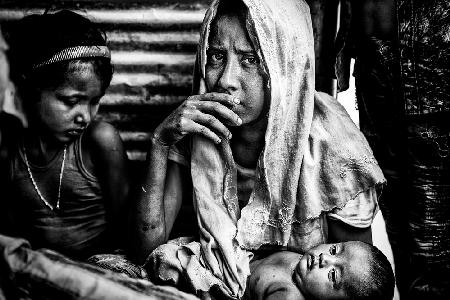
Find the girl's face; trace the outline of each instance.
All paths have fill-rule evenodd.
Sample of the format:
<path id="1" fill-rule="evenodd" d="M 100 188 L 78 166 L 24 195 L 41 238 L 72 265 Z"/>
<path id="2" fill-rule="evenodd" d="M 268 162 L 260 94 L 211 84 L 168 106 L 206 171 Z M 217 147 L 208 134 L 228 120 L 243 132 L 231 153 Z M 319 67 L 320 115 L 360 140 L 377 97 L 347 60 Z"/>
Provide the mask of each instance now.
<path id="1" fill-rule="evenodd" d="M 240 104 L 234 106 L 233 110 L 242 119 L 243 124 L 247 124 L 258 119 L 265 109 L 265 93 L 263 72 L 257 55 L 250 42 L 245 29 L 242 25 L 237 16 L 227 15 L 223 15 L 218 18 L 212 27 L 207 56 L 208 56 L 206 68 L 206 84 L 209 92 L 216 92 L 227 93 L 240 99 Z"/>
<path id="2" fill-rule="evenodd" d="M 88 62 L 80 66 L 77 66 L 76 70 L 67 74 L 64 82 L 55 88 L 44 89 L 40 93 L 40 99 L 34 107 L 35 119 L 37 123 L 32 125 L 37 126 L 38 132 L 59 142 L 64 143 L 70 142 L 77 138 L 89 124 L 93 119 L 97 113 L 100 99 L 104 94 L 101 83 L 98 77 L 94 72 L 93 66 Z"/>
<path id="3" fill-rule="evenodd" d="M 353 284 L 357 284 L 358 279 L 368 274 L 369 270 L 367 259 L 367 249 L 360 242 L 346 242 L 335 244 L 321 244 L 312 249 L 301 258 L 294 272 L 294 280 L 303 294 L 312 296 L 316 299 L 345 299 L 347 295 L 344 289 L 344 283 Z"/>

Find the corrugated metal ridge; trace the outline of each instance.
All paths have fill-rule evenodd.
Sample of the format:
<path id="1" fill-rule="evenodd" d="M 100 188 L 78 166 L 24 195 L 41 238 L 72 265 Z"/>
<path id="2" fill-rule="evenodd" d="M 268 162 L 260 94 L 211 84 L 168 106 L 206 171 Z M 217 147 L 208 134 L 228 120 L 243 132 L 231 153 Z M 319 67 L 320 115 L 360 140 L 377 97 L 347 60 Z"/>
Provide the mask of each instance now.
<path id="1" fill-rule="evenodd" d="M 166 105 L 173 105 L 181 102 L 186 99 L 186 96 L 166 95 L 159 94 L 135 95 L 126 95 L 119 93 L 110 92 L 105 95 L 101 100 L 101 106 L 122 106 L 126 105 L 131 106 L 137 106 L 141 107 L 143 106 Z"/>
<path id="2" fill-rule="evenodd" d="M 112 51 L 111 55 L 111 59 L 114 65 L 152 65 L 156 64 L 163 65 L 193 65 L 196 56 L 191 53 L 174 53 L 154 52 L 140 51 L 136 50 L 134 51 Z"/>
<path id="3" fill-rule="evenodd" d="M 79 13 L 87 16 L 99 23 L 124 24 L 137 24 L 154 25 L 171 23 L 169 24 L 188 25 L 197 25 L 201 23 L 205 13 L 205 9 L 197 10 L 176 10 L 172 8 L 160 8 L 135 9 L 103 10 L 90 10 L 87 12 L 84 10 L 73 10 Z M 29 8 L 31 9 L 4 9 L 0 10 L 0 20 L 10 21 L 19 19 L 26 15 L 34 13 L 43 13 L 44 9 Z"/>
<path id="4" fill-rule="evenodd" d="M 132 43 L 149 43 L 182 44 L 190 44 L 196 46 L 199 39 L 199 35 L 198 31 L 192 32 L 169 31 L 155 32 L 140 31 L 136 32 L 112 31 L 107 31 L 108 41 L 111 43 L 123 44 Z"/>

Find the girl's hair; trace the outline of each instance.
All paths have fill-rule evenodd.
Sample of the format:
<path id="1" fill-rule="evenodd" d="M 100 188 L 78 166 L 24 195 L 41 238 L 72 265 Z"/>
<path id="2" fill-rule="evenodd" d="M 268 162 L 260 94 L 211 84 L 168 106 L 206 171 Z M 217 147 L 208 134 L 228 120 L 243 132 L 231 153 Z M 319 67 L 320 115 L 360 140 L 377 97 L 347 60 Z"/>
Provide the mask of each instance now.
<path id="1" fill-rule="evenodd" d="M 11 69 L 11 77 L 26 102 L 33 98 L 35 92 L 47 88 L 53 88 L 64 82 L 66 75 L 80 69 L 88 62 L 92 65 L 102 84 L 103 91 L 109 86 L 112 77 L 113 69 L 110 58 L 98 56 L 77 58 L 54 62 L 41 66 L 35 67 L 65 49 L 81 46 L 107 46 L 105 34 L 90 20 L 72 11 L 63 10 L 53 14 L 33 15 L 26 16 L 11 26 L 11 30 L 5 34 L 9 47 L 8 53 Z"/>

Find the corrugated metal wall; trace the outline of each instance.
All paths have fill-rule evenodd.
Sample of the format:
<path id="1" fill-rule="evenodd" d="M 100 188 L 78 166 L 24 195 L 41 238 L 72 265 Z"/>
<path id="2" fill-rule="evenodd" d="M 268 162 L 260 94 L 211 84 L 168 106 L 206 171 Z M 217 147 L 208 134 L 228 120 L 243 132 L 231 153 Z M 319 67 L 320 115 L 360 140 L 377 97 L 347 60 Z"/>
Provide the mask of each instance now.
<path id="1" fill-rule="evenodd" d="M 89 1 L 60 3 L 56 9 L 67 8 L 74 9 L 101 24 L 106 32 L 112 51 L 112 58 L 115 68 L 111 86 L 102 100 L 98 118 L 106 121 L 118 128 L 125 144 L 129 158 L 136 163 L 145 159 L 150 133 L 176 105 L 183 101 L 190 92 L 195 51 L 199 36 L 199 27 L 206 9 L 207 1 L 197 1 L 182 5 L 174 1 L 150 1 L 139 3 L 108 1 L 97 2 L 94 7 Z M 10 4 L 0 6 L 0 21 L 3 29 L 14 25 L 14 21 L 27 14 L 36 12 L 41 13 L 45 11 L 45 1 L 40 3 Z"/>
<path id="2" fill-rule="evenodd" d="M 106 32 L 112 51 L 112 59 L 115 66 L 115 72 L 111 86 L 102 100 L 98 118 L 111 123 L 117 127 L 125 143 L 128 155 L 134 165 L 139 165 L 139 161 L 144 160 L 150 133 L 190 92 L 193 66 L 200 25 L 210 0 L 87 0 L 78 1 L 24 0 L 0 0 L 0 20 L 2 28 L 13 26 L 13 22 L 25 15 L 36 12 L 43 13 L 46 9 L 57 10 L 64 8 L 76 10 L 102 25 Z M 325 59 L 321 54 L 324 49 L 329 52 L 336 29 L 336 17 L 328 18 L 330 22 L 323 23 L 326 12 L 325 2 L 330 1 L 331 10 L 337 8 L 337 0 L 306 0 L 311 7 L 316 47 L 316 71 L 317 89 L 333 94 L 331 74 L 320 74 L 330 68 L 330 59 Z M 326 35 L 328 42 L 327 47 L 321 47 Z M 323 76 L 328 76 L 324 82 Z"/>

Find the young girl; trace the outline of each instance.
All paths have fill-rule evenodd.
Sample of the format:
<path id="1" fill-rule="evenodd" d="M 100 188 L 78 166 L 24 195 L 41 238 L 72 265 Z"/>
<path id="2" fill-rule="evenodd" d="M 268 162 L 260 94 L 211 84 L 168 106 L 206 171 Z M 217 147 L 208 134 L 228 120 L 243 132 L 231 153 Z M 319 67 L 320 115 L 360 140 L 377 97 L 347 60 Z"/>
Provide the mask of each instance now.
<path id="1" fill-rule="evenodd" d="M 26 16 L 15 25 L 8 35 L 11 76 L 18 88 L 29 123 L 29 128 L 19 135 L 18 142 L 10 158 L 9 184 L 11 197 L 2 200 L 1 204 L 10 216 L 11 224 L 1 231 L 28 239 L 34 247 L 50 248 L 71 256 L 82 258 L 120 246 L 125 219 L 124 209 L 128 188 L 126 172 L 126 154 L 118 133 L 110 124 L 94 121 L 100 101 L 111 81 L 113 70 L 104 34 L 89 19 L 69 11 L 62 11 L 52 14 Z"/>

